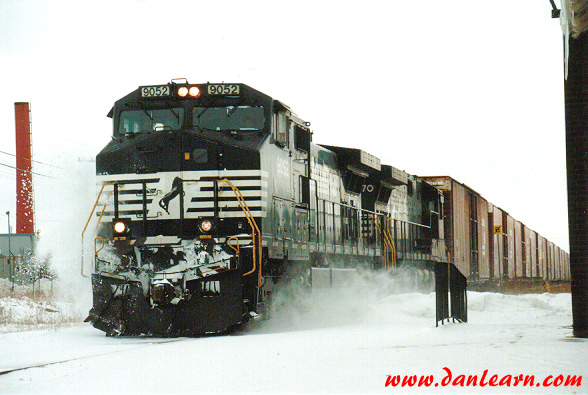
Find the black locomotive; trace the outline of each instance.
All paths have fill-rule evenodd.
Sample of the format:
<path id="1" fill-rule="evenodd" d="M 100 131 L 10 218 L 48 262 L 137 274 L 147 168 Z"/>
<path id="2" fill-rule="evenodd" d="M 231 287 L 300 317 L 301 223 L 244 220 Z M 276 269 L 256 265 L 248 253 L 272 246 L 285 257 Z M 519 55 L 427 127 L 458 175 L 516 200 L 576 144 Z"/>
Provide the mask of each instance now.
<path id="1" fill-rule="evenodd" d="M 442 194 L 431 185 L 393 167 L 381 164 L 378 158 L 358 149 L 313 144 L 310 124 L 297 117 L 287 105 L 243 84 L 221 83 L 190 84 L 186 81 L 173 81 L 167 85 L 143 86 L 117 101 L 110 112 L 114 128 L 112 140 L 96 157 L 97 176 L 104 205 L 99 205 L 94 214 L 101 224 L 95 242 L 95 268 L 92 280 L 94 299 L 88 320 L 107 334 L 173 336 L 223 332 L 267 310 L 271 296 L 282 282 L 295 282 L 303 286 L 332 286 L 342 271 L 362 267 L 393 272 L 400 266 L 410 266 L 421 272 L 437 273 L 437 291 L 451 269 L 443 240 Z M 438 318 L 448 318 L 446 286 Z"/>

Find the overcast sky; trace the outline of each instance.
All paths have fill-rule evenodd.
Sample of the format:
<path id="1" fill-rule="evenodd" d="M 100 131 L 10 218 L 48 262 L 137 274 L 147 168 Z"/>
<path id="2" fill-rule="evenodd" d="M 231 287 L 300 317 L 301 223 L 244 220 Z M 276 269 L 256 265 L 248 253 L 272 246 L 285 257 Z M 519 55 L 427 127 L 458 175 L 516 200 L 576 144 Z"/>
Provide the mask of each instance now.
<path id="1" fill-rule="evenodd" d="M 35 176 L 36 224 L 42 232 L 79 215 L 68 207 L 92 209 L 92 163 L 77 160 L 92 158 L 111 138 L 111 122 L 106 116 L 114 101 L 141 85 L 167 83 L 173 78 L 185 77 L 191 82 L 243 82 L 288 104 L 300 117 L 312 123 L 314 142 L 360 148 L 377 156 L 384 162 L 417 175 L 451 175 L 547 238 L 568 249 L 562 35 L 558 20 L 551 19 L 549 0 L 485 1 L 458 0 L 384 1 L 185 1 L 123 0 L 94 2 L 70 1 L 0 0 L 0 151 L 14 153 L 14 102 L 27 101 L 32 105 L 34 159 L 53 166 L 68 167 L 68 171 L 37 163 L 33 171 L 53 177 Z M 7 230 L 5 210 L 15 211 L 15 178 L 13 170 L 0 165 L 0 233 Z M 14 165 L 14 158 L 0 153 L 1 164 Z"/>

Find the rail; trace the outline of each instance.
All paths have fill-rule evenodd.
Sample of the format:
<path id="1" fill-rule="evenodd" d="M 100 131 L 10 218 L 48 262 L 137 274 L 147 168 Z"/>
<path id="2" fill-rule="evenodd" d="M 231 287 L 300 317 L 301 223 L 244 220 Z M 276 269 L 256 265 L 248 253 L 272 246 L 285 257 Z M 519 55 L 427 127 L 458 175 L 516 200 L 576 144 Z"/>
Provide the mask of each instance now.
<path id="1" fill-rule="evenodd" d="M 262 256 L 261 237 L 261 233 L 253 216 L 250 211 L 240 190 L 228 179 L 217 180 L 218 183 L 223 182 L 229 185 L 235 194 L 242 210 L 245 214 L 252 231 L 253 251 L 253 267 L 249 272 L 243 273 L 243 277 L 249 275 L 255 272 L 258 267 L 259 271 L 257 288 L 260 288 L 262 284 Z"/>
<path id="2" fill-rule="evenodd" d="M 90 277 L 84 274 L 84 235 L 87 228 L 93 215 L 99 200 L 103 192 L 105 187 L 110 185 L 114 185 L 117 183 L 111 182 L 102 185 L 87 221 L 83 229 L 81 236 L 81 261 L 80 272 L 81 276 L 86 277 Z M 102 210 L 99 220 L 100 221 L 104 212 L 106 205 L 105 205 Z"/>

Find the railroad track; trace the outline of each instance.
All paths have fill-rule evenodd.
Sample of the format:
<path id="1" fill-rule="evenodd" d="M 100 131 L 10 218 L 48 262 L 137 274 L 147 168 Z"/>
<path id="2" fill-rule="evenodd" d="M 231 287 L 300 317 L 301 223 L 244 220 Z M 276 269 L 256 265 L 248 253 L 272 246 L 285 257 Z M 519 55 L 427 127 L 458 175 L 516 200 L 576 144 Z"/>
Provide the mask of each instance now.
<path id="1" fill-rule="evenodd" d="M 0 376 L 19 371 L 28 370 L 28 369 L 37 368 L 60 364 L 75 361 L 106 355 L 108 355 L 126 352 L 140 348 L 158 344 L 163 344 L 187 340 L 187 338 L 176 338 L 172 339 L 166 339 L 156 340 L 145 342 L 136 343 L 137 347 L 134 347 L 126 349 L 121 349 L 113 351 L 95 354 L 60 360 L 36 364 L 1 370 L 0 371 Z"/>

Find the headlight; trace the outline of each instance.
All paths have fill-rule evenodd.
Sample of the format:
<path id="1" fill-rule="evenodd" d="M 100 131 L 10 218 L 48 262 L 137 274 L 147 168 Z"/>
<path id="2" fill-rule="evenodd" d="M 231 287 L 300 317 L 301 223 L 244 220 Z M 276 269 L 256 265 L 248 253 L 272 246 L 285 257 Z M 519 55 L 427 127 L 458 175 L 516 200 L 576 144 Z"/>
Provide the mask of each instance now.
<path id="1" fill-rule="evenodd" d="M 114 240 L 126 240 L 130 239 L 131 233 L 131 219 L 125 219 L 115 218 L 112 223 L 113 236 Z"/>
<path id="2" fill-rule="evenodd" d="M 200 94 L 200 90 L 197 86 L 193 86 L 189 88 L 189 94 L 190 96 L 195 98 L 199 96 Z"/>
<path id="3" fill-rule="evenodd" d="M 114 224 L 113 228 L 116 233 L 121 233 L 119 234 L 125 233 L 126 229 L 127 229 L 126 226 L 125 222 L 119 221 Z"/>
<path id="4" fill-rule="evenodd" d="M 209 220 L 203 220 L 200 224 L 200 229 L 204 232 L 210 232 L 212 229 L 212 222 Z"/>
<path id="5" fill-rule="evenodd" d="M 189 91 L 189 89 L 185 86 L 183 86 L 178 89 L 178 95 L 181 97 L 186 97 L 188 95 Z"/>

